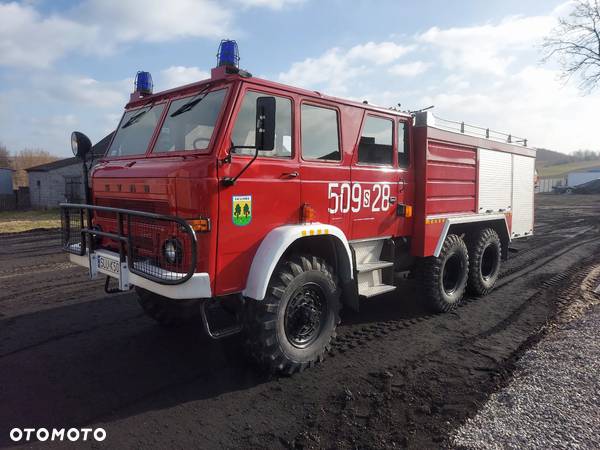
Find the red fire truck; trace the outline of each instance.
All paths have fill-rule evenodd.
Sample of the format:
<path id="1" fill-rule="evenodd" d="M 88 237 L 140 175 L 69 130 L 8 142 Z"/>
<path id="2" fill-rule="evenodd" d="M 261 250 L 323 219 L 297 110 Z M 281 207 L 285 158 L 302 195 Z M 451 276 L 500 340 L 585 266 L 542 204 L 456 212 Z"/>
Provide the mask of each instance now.
<path id="1" fill-rule="evenodd" d="M 421 298 L 433 311 L 446 312 L 458 306 L 467 291 L 474 296 L 485 295 L 493 288 L 512 239 L 532 235 L 535 151 L 524 140 L 459 123 L 442 121 L 428 112 L 408 113 L 350 101 L 257 78 L 238 68 L 237 46 L 231 41 L 222 41 L 218 63 L 210 79 L 153 94 L 150 75 L 142 71 L 105 157 L 94 165 L 91 174 L 91 195 L 87 204 L 62 204 L 63 244 L 72 261 L 88 268 L 91 277 L 105 275 L 107 292 L 134 289 L 145 312 L 163 325 L 173 325 L 198 316 L 211 337 L 219 338 L 242 331 L 249 355 L 267 370 L 283 373 L 298 372 L 322 359 L 339 324 L 341 307 L 358 309 L 360 300 L 395 291 L 405 276 L 418 280 Z M 73 151 L 84 159 L 90 148 L 89 139 L 76 131 L 72 137 Z M 223 325 L 219 306 L 232 314 L 231 323 Z"/>

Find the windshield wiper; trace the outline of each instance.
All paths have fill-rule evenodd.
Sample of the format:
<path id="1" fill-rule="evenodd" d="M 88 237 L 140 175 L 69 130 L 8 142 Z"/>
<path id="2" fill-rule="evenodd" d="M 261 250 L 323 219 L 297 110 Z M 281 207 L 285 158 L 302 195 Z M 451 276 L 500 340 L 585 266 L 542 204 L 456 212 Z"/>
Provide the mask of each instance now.
<path id="1" fill-rule="evenodd" d="M 208 84 L 195 95 L 191 100 L 184 104 L 175 111 L 169 115 L 171 117 L 175 117 L 179 115 L 189 111 L 195 107 L 199 103 L 209 94 L 205 92 L 213 85 Z"/>
<path id="2" fill-rule="evenodd" d="M 149 108 L 139 112 L 135 115 L 131 116 L 125 124 L 121 126 L 121 129 L 124 129 L 136 123 L 148 112 L 154 107 L 153 103 Z"/>

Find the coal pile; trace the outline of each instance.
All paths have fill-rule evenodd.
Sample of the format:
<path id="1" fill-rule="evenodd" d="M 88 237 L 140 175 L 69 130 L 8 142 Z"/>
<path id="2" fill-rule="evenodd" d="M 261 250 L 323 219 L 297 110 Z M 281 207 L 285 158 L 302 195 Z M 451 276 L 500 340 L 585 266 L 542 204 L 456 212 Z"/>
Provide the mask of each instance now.
<path id="1" fill-rule="evenodd" d="M 576 193 L 581 194 L 600 194 L 600 179 L 596 179 L 580 185 L 575 188 Z"/>

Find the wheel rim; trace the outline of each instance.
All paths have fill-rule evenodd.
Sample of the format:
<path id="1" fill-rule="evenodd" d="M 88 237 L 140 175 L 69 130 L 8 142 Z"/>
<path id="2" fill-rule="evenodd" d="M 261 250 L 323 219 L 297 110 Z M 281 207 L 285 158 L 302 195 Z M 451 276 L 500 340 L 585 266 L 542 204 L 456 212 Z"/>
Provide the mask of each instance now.
<path id="1" fill-rule="evenodd" d="M 444 266 L 443 273 L 443 288 L 446 294 L 450 295 L 454 293 L 460 286 L 463 275 L 463 271 L 464 267 L 462 259 L 458 254 L 452 254 L 447 260 Z"/>
<path id="2" fill-rule="evenodd" d="M 305 348 L 313 343 L 319 336 L 324 325 L 327 309 L 327 303 L 322 290 L 316 283 L 309 283 L 302 286 L 295 291 L 287 305 L 285 314 L 284 327 L 286 336 L 289 342 L 296 347 L 301 348 Z"/>
<path id="3" fill-rule="evenodd" d="M 498 268 L 498 251 L 497 247 L 493 244 L 489 244 L 484 250 L 482 254 L 481 263 L 481 275 L 483 279 L 487 281 L 494 276 Z"/>

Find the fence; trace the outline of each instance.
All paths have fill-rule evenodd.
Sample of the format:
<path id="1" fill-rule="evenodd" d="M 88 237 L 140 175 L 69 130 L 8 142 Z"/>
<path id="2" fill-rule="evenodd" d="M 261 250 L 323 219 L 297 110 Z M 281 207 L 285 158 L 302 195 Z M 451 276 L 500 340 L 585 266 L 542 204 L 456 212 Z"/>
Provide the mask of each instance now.
<path id="1" fill-rule="evenodd" d="M 558 186 L 566 184 L 565 178 L 540 178 L 538 181 L 538 186 L 536 190 L 539 193 L 552 192 L 554 186 Z"/>
<path id="2" fill-rule="evenodd" d="M 27 209 L 31 206 L 30 202 L 29 189 L 28 187 L 21 187 L 17 190 L 14 190 L 12 194 L 0 194 L 0 211 L 8 211 L 20 209 Z"/>

